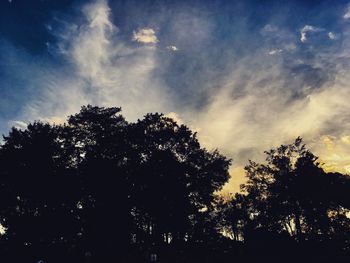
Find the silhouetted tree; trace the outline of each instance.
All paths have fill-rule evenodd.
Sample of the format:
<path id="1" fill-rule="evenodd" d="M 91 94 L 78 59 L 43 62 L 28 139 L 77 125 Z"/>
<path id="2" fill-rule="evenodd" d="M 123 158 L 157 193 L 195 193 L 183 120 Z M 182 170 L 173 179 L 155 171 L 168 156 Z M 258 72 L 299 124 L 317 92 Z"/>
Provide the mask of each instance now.
<path id="1" fill-rule="evenodd" d="M 220 189 L 228 179 L 228 169 L 230 161 L 216 151 L 211 153 L 201 148 L 195 134 L 183 125 L 179 125 L 171 119 L 159 114 L 147 114 L 144 119 L 139 121 L 131 127 L 132 133 L 131 140 L 138 151 L 139 165 L 135 172 L 134 183 L 135 187 L 134 191 L 135 209 L 142 218 L 138 218 L 138 229 L 144 229 L 149 235 L 152 242 L 179 243 L 195 239 L 197 225 L 212 205 L 214 200 L 214 193 Z"/>
<path id="2" fill-rule="evenodd" d="M 232 240 L 239 241 L 244 240 L 244 235 L 246 231 L 253 223 L 250 217 L 250 200 L 248 200 L 247 196 L 239 193 L 236 193 L 233 198 L 230 196 L 225 198 L 225 196 L 218 196 L 216 204 L 216 217 L 217 227 L 224 235 L 229 236 Z"/>
<path id="3" fill-rule="evenodd" d="M 305 146 L 302 142 L 301 138 L 297 138 L 293 144 L 280 146 L 267 152 L 266 164 L 259 164 L 251 161 L 246 167 L 248 182 L 241 187 L 246 193 L 251 207 L 250 216 L 255 222 L 253 229 L 265 229 L 270 232 L 279 233 L 288 233 L 296 239 L 300 241 L 307 240 L 314 240 L 318 242 L 323 242 L 331 239 L 340 233 L 332 227 L 334 221 L 341 222 L 333 218 L 339 211 L 344 211 L 339 214 L 343 219 L 342 227 L 349 229 L 350 225 L 348 220 L 344 218 L 346 197 L 339 198 L 335 192 L 337 188 L 349 188 L 348 180 L 345 181 L 325 173 L 317 161 L 317 157 L 312 154 Z"/>
<path id="4" fill-rule="evenodd" d="M 149 249 L 170 244 L 174 247 L 180 247 L 186 242 L 196 242 L 217 234 L 211 215 L 213 210 L 215 192 L 219 191 L 228 179 L 228 169 L 230 161 L 216 151 L 210 152 L 200 146 L 195 134 L 187 128 L 160 114 L 149 114 L 137 122 L 129 124 L 120 113 L 120 108 L 102 108 L 89 105 L 82 107 L 80 112 L 70 117 L 65 125 L 51 125 L 38 122 L 31 124 L 24 130 L 12 129 L 0 149 L 0 173 L 2 202 L 1 211 L 1 223 L 8 229 L 1 241 L 7 240 L 14 249 L 22 247 L 31 253 L 44 255 L 59 249 L 70 251 L 70 255 L 89 255 L 94 262 L 105 260 L 118 260 L 127 253 L 133 243 L 144 249 Z"/>
<path id="5" fill-rule="evenodd" d="M 86 242 L 86 249 L 85 253 L 90 253 L 95 261 L 106 260 L 118 260 L 125 252 L 129 244 L 131 223 L 130 186 L 128 183 L 128 163 L 132 156 L 130 144 L 127 137 L 128 125 L 123 116 L 119 115 L 121 108 L 104 108 L 89 106 L 83 106 L 79 113 L 69 117 L 66 127 L 68 135 L 74 149 L 72 158 L 76 160 L 76 164 L 78 171 L 81 184 L 81 197 L 80 204 L 83 215 L 83 237 Z"/>
<path id="6" fill-rule="evenodd" d="M 67 157 L 62 150 L 61 142 L 65 140 L 61 137 L 61 127 L 37 122 L 31 124 L 24 131 L 14 128 L 10 131 L 9 135 L 4 137 L 4 142 L 0 151 L 0 161 L 1 223 L 6 229 L 6 235 L 1 238 L 8 240 L 4 246 L 12 256 L 14 261 L 16 257 L 33 253 L 44 256 L 59 249 L 69 251 L 73 245 L 79 243 L 80 235 L 80 223 L 79 210 L 77 206 L 79 199 L 77 172 L 69 166 Z"/>
<path id="7" fill-rule="evenodd" d="M 322 169 L 315 156 L 307 149 L 300 138 L 290 145 L 284 145 L 266 152 L 266 163 L 261 164 L 250 161 L 246 167 L 247 183 L 242 186 L 243 192 L 229 198 L 224 198 L 218 194 L 228 179 L 228 169 L 231 161 L 217 151 L 209 151 L 201 147 L 196 136 L 190 129 L 161 114 L 149 114 L 135 123 L 128 123 L 120 113 L 121 108 L 105 108 L 88 105 L 82 107 L 80 112 L 69 117 L 67 123 L 58 126 L 36 121 L 23 130 L 12 128 L 0 147 L 0 222 L 7 232 L 0 237 L 0 258 L 6 262 L 37 261 L 41 259 L 51 262 L 63 262 L 142 261 L 145 254 L 158 251 L 170 262 L 199 261 L 203 262 L 228 261 L 235 252 L 246 259 L 255 260 L 254 256 L 284 255 L 290 249 L 312 253 L 321 247 L 322 253 L 348 255 L 350 240 L 349 198 L 350 180 L 348 176 L 337 173 L 327 173 Z"/>

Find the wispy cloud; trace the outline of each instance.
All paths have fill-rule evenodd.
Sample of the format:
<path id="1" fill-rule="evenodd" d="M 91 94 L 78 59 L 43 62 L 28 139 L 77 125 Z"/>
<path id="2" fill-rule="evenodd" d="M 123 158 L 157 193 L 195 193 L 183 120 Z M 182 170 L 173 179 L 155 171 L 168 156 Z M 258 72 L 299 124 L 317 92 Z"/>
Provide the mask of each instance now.
<path id="1" fill-rule="evenodd" d="M 265 149 L 289 142 L 301 134 L 323 160 L 343 171 L 348 171 L 350 163 L 348 148 L 350 132 L 350 107 L 347 100 L 350 96 L 350 91 L 348 87 L 350 66 L 349 60 L 350 31 L 346 29 L 321 28 L 309 25 L 293 28 L 271 22 L 258 28 L 255 35 L 256 39 L 251 39 L 250 26 L 242 22 L 231 32 L 232 27 L 218 30 L 218 26 L 206 12 L 187 9 L 169 14 L 158 13 L 148 21 L 143 20 L 124 33 L 113 21 L 110 7 L 105 0 L 83 5 L 82 20 L 72 17 L 58 18 L 50 26 L 50 31 L 56 39 L 49 46 L 52 56 L 65 65 L 58 65 L 43 58 L 28 58 L 33 64 L 25 64 L 8 75 L 20 71 L 30 87 L 36 87 L 16 119 L 19 126 L 35 119 L 41 119 L 57 123 L 62 122 L 67 115 L 77 112 L 81 105 L 89 103 L 105 106 L 122 106 L 124 113 L 129 120 L 135 120 L 148 112 L 162 112 L 197 131 L 201 143 L 209 149 L 217 148 L 233 159 L 231 189 L 238 190 L 238 186 L 242 181 L 242 168 L 249 159 L 261 160 Z M 319 36 L 327 40 L 319 51 L 316 41 L 310 50 L 308 43 Z M 326 137 L 336 146 L 330 148 L 324 144 Z M 11 60 L 20 65 L 21 54 Z M 339 41 L 329 41 L 341 39 L 341 46 L 335 46 Z M 153 25 L 144 29 L 142 25 Z M 179 46 L 181 51 L 175 54 Z"/>
<path id="2" fill-rule="evenodd" d="M 269 51 L 268 54 L 271 55 L 275 55 L 280 53 L 284 51 L 281 49 L 273 49 Z"/>
<path id="3" fill-rule="evenodd" d="M 60 30 L 51 29 L 56 33 L 58 40 L 55 51 L 67 62 L 70 69 L 56 71 L 45 76 L 50 80 L 41 79 L 39 84 L 42 88 L 38 94 L 39 99 L 28 102 L 21 117 L 28 120 L 39 119 L 60 122 L 68 115 L 78 111 L 81 105 L 89 103 L 105 106 L 112 106 L 121 105 L 128 118 L 134 120 L 146 113 L 162 110 L 166 111 L 172 104 L 168 97 L 169 93 L 160 79 L 154 78 L 154 70 L 158 67 L 155 49 L 147 46 L 133 47 L 129 45 L 118 36 L 118 28 L 111 22 L 110 15 L 111 11 L 106 1 L 97 1 L 96 3 L 85 5 L 82 12 L 87 22 L 78 25 L 73 21 L 69 23 L 62 21 Z M 147 40 L 141 33 L 139 41 L 154 41 L 153 30 L 146 32 Z"/>

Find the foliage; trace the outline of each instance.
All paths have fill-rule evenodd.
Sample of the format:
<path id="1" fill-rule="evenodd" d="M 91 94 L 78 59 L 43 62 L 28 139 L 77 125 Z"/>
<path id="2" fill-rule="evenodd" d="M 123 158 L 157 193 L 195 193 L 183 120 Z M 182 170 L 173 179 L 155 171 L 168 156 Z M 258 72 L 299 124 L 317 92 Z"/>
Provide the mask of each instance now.
<path id="1" fill-rule="evenodd" d="M 0 174 L 2 199 L 1 220 L 7 231 L 3 238 L 12 247 L 34 250 L 61 247 L 72 254 L 91 255 L 94 260 L 116 260 L 134 244 L 144 247 L 159 246 L 163 244 L 179 244 L 198 239 L 198 224 L 203 221 L 204 210 L 209 208 L 214 200 L 214 193 L 220 190 L 228 179 L 229 160 L 217 151 L 210 152 L 200 146 L 195 134 L 187 128 L 160 114 L 149 114 L 135 123 L 128 123 L 120 113 L 120 108 L 101 108 L 88 105 L 83 107 L 79 113 L 69 117 L 67 124 L 55 126 L 38 122 L 31 124 L 24 130 L 13 128 L 8 136 L 4 136 L 4 142 L 0 150 L 1 165 Z"/>
<path id="2" fill-rule="evenodd" d="M 263 259 L 272 255 L 283 258 L 292 248 L 294 257 L 306 254 L 332 255 L 328 259 L 338 256 L 350 257 L 350 238 L 349 200 L 350 180 L 348 176 L 338 173 L 326 173 L 320 165 L 316 156 L 297 138 L 294 143 L 266 151 L 266 163 L 250 162 L 245 168 L 248 181 L 242 185 L 242 192 L 228 198 L 218 194 L 229 178 L 228 171 L 231 161 L 217 151 L 209 151 L 201 147 L 196 136 L 190 129 L 161 114 L 148 114 L 134 123 L 128 123 L 121 114 L 121 108 L 102 108 L 89 105 L 82 107 L 80 112 L 69 117 L 67 123 L 58 126 L 36 121 L 23 130 L 12 128 L 0 147 L 0 223 L 7 232 L 0 237 L 0 256 L 4 262 L 17 262 L 45 260 L 49 262 L 61 262 L 144 261 L 145 255 L 159 252 L 168 262 L 197 262 L 228 261 L 233 257 L 254 261 L 256 255 Z"/>

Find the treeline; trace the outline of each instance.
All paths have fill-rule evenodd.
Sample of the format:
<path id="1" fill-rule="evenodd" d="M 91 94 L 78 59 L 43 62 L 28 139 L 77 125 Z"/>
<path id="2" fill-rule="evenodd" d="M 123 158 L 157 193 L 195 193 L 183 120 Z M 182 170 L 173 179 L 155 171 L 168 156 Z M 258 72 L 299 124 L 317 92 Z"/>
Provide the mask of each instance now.
<path id="1" fill-rule="evenodd" d="M 160 114 L 148 114 L 142 119 L 134 123 L 128 123 L 120 113 L 120 108 L 102 108 L 88 105 L 82 107 L 80 112 L 69 117 L 64 125 L 52 125 L 40 122 L 31 123 L 23 130 L 12 128 L 0 147 L 0 221 L 3 230 L 0 239 L 0 262 L 114 262 L 148 262 L 155 259 L 159 262 L 226 262 L 246 260 L 297 260 L 303 257 L 318 259 L 346 260 L 350 258 L 350 181 L 348 176 L 337 173 L 327 173 L 321 168 L 316 156 L 306 149 L 300 137 L 293 143 L 266 152 L 266 163 L 260 164 L 251 161 L 246 167 L 247 181 L 242 187 L 242 192 L 232 197 L 223 197 L 218 193 L 229 178 L 228 169 L 232 161 L 216 151 L 209 151 L 201 147 L 194 133 L 186 127 Z"/>

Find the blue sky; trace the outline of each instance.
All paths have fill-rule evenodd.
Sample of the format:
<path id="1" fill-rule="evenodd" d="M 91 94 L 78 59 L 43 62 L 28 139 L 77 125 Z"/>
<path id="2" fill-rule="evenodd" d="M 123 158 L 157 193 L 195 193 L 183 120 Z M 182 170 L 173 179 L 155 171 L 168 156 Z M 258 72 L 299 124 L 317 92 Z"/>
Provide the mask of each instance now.
<path id="1" fill-rule="evenodd" d="M 241 180 L 242 168 L 249 158 L 261 160 L 263 151 L 279 144 L 289 142 L 300 135 L 327 164 L 327 169 L 350 172 L 350 74 L 350 1 L 255 1 L 251 0 L 213 1 L 138 1 L 98 0 L 84 1 L 62 0 L 58 1 L 40 0 L 0 0 L 0 131 L 5 134 L 11 126 L 25 127 L 28 122 L 39 119 L 50 122 L 62 123 L 68 115 L 77 112 L 81 105 L 89 103 L 104 106 L 121 106 L 125 116 L 133 122 L 148 112 L 162 112 L 188 125 L 198 133 L 201 144 L 210 149 L 216 148 L 235 160 L 231 173 L 236 175 L 231 184 L 231 189 L 236 189 Z"/>

